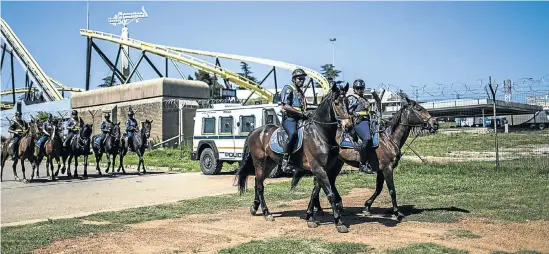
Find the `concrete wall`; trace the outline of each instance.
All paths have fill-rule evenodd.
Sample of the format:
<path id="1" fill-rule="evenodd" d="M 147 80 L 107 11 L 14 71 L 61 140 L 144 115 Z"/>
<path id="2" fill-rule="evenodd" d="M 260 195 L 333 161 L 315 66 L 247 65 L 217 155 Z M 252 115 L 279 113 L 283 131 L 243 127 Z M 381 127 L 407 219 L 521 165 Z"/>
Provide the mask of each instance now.
<path id="1" fill-rule="evenodd" d="M 181 127 L 185 136 L 192 137 L 196 107 L 185 107 L 182 114 L 184 119 L 180 128 L 179 108 L 187 104 L 198 105 L 194 100 L 209 98 L 209 88 L 207 84 L 201 81 L 193 81 L 162 78 L 90 91 L 77 94 L 71 98 L 71 107 L 78 111 L 85 123 L 93 123 L 93 133 L 98 135 L 100 125 L 104 118 L 104 111 L 111 112 L 111 118 L 115 123 L 119 120 L 123 133 L 126 127 L 125 123 L 130 105 L 135 113 L 135 117 L 140 124 L 146 120 L 152 120 L 151 140 L 158 142 L 177 136 Z M 177 138 L 166 145 L 172 145 L 178 142 Z"/>

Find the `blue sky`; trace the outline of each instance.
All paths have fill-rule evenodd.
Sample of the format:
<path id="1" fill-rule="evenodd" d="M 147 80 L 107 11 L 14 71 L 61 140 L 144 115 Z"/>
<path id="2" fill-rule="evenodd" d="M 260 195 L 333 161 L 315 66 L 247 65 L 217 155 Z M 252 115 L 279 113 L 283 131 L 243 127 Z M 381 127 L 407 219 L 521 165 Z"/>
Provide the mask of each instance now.
<path id="1" fill-rule="evenodd" d="M 328 38 L 336 37 L 336 67 L 343 71 L 342 78 L 349 82 L 362 77 L 370 87 L 378 87 L 379 83 L 392 84 L 409 91 L 411 85 L 420 86 L 426 85 L 426 90 L 434 92 L 439 88 L 435 83 L 450 84 L 455 81 L 478 86 L 478 79 L 486 79 L 490 75 L 498 80 L 530 77 L 538 79 L 549 73 L 549 2 L 90 2 L 90 29 L 119 35 L 121 27 L 108 24 L 107 19 L 119 12 L 139 12 L 143 4 L 150 17 L 129 25 L 130 37 L 148 42 L 197 49 L 259 57 L 288 62 L 320 70 L 320 65 L 332 62 L 332 46 Z M 85 88 L 86 39 L 79 34 L 79 29 L 86 28 L 86 2 L 1 2 L 1 14 L 48 75 L 71 87 Z M 92 58 L 91 89 L 95 89 L 100 80 L 111 72 L 94 51 Z M 113 43 L 97 41 L 98 46 L 114 61 L 117 48 Z M 250 63 L 255 76 L 261 79 L 269 70 L 269 66 Z M 279 86 L 289 82 L 290 71 L 277 70 Z M 240 71 L 238 61 L 221 59 L 222 65 L 234 71 Z M 145 78 L 154 78 L 156 74 L 143 62 L 139 69 Z M 21 67 L 17 65 L 16 83 L 23 87 L 24 75 Z M 160 70 L 164 69 L 163 58 L 153 56 L 152 60 Z M 3 74 L 2 89 L 9 88 L 8 76 Z M 195 70 L 180 65 L 186 75 Z M 177 71 L 170 65 L 170 76 L 176 77 Z M 139 52 L 132 50 L 133 61 L 137 61 Z M 267 87 L 273 87 L 273 79 L 267 79 Z"/>

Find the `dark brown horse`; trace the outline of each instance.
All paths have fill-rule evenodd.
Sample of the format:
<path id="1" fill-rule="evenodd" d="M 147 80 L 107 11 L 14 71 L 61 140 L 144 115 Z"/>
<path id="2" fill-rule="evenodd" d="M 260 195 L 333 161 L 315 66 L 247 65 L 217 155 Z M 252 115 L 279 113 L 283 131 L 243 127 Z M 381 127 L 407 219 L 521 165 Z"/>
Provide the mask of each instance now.
<path id="1" fill-rule="evenodd" d="M 50 180 L 55 180 L 55 178 L 58 174 L 61 167 L 62 156 L 63 152 L 61 133 L 61 129 L 58 123 L 54 120 L 50 137 L 44 144 L 44 154 L 46 158 L 46 170 L 48 170 L 48 165 L 49 165 L 51 172 Z M 54 174 L 53 158 L 57 163 L 57 169 Z"/>
<path id="2" fill-rule="evenodd" d="M 105 171 L 107 173 L 109 172 L 111 165 L 111 155 L 112 157 L 112 171 L 114 174 L 115 161 L 116 157 L 120 151 L 122 135 L 120 129 L 120 122 L 115 124 L 113 123 L 108 134 L 104 134 L 106 135 L 104 142 L 101 142 L 99 146 L 96 145 L 95 142 L 92 143 L 92 148 L 94 152 L 96 160 L 96 169 L 101 176 L 100 162 L 104 153 L 106 154 L 107 160 L 107 167 Z M 93 142 L 100 135 L 94 135 L 92 138 Z"/>
<path id="3" fill-rule="evenodd" d="M 140 169 L 142 165 L 143 169 L 143 173 L 146 173 L 143 156 L 144 156 L 147 141 L 150 137 L 152 125 L 153 120 L 147 120 L 147 118 L 143 124 L 142 122 L 142 127 L 139 131 L 135 132 L 132 141 L 128 143 L 128 138 L 126 137 L 121 140 L 120 149 L 120 163 L 117 172 L 123 171 L 124 175 L 126 173 L 124 168 L 123 159 L 127 152 L 131 151 L 135 152 L 138 156 L 139 160 L 137 170 L 139 175 L 141 174 Z"/>
<path id="4" fill-rule="evenodd" d="M 35 135 L 37 132 L 37 126 L 35 122 L 31 121 L 28 125 L 21 138 L 18 146 L 16 159 L 13 163 L 13 171 L 14 177 L 16 181 L 21 181 L 18 176 L 16 172 L 16 167 L 18 162 L 21 161 L 21 164 L 23 176 L 23 182 L 28 184 L 28 180 L 26 178 L 26 171 L 24 163 L 25 159 L 29 160 L 31 164 L 34 172 L 35 163 L 34 149 L 35 143 Z M 12 157 L 12 145 L 11 138 L 3 142 L 1 152 L 1 164 L 0 181 L 2 181 L 2 178 L 4 166 L 7 159 Z M 31 180 L 33 180 L 32 177 L 31 175 Z M 32 175 L 34 175 L 33 171 Z"/>
<path id="5" fill-rule="evenodd" d="M 345 94 L 348 89 L 348 83 L 343 89 L 334 84 L 330 93 L 325 96 L 313 115 L 310 119 L 303 121 L 302 131 L 302 147 L 291 156 L 300 158 L 294 160 L 301 170 L 310 171 L 318 180 L 333 208 L 335 200 L 334 190 L 328 179 L 329 170 L 337 169 L 328 165 L 338 157 L 338 146 L 336 140 L 336 133 L 339 125 L 346 129 L 353 125 L 347 109 L 347 101 Z M 267 124 L 253 130 L 249 134 L 245 142 L 243 160 L 241 165 L 236 174 L 238 188 L 241 193 L 245 192 L 247 176 L 255 173 L 255 199 L 249 210 L 254 216 L 260 204 L 266 220 L 274 220 L 267 207 L 264 196 L 264 180 L 282 160 L 282 154 L 272 150 L 270 143 L 271 138 L 279 128 L 283 131 L 282 127 L 272 124 Z M 333 209 L 334 221 L 338 232 L 348 232 L 347 226 L 343 224 L 339 211 Z M 315 227 L 319 225 L 314 221 L 308 221 L 309 227 Z"/>
<path id="6" fill-rule="evenodd" d="M 393 209 L 392 211 L 399 221 L 403 219 L 404 215 L 398 210 L 393 175 L 394 169 L 397 167 L 402 154 L 401 149 L 408 137 L 412 128 L 417 127 L 428 130 L 432 133 L 436 132 L 436 120 L 430 115 L 426 109 L 412 100 L 405 98 L 407 103 L 397 112 L 391 121 L 386 124 L 384 130 L 380 131 L 380 142 L 378 148 L 373 152 L 368 152 L 369 156 L 367 160 L 373 171 L 377 173 L 376 188 L 375 192 L 365 203 L 364 214 L 370 214 L 372 204 L 382 190 L 384 181 L 387 185 L 392 202 Z M 351 166 L 358 168 L 360 159 L 359 154 L 354 148 L 341 148 L 339 155 L 339 159 L 334 164 L 330 177 L 330 181 L 335 183 L 337 176 L 345 163 Z M 309 209 L 312 211 L 317 206 L 318 212 L 322 212 L 319 200 L 319 187 L 315 184 Z M 302 175 L 296 171 L 292 184 L 292 189 L 296 186 Z M 343 206 L 339 202 L 338 209 L 342 210 Z M 341 134 L 341 130 L 338 130 L 338 141 Z M 341 200 L 340 196 L 337 200 Z"/>
<path id="7" fill-rule="evenodd" d="M 78 178 L 78 172 L 77 168 L 78 162 L 78 157 L 83 155 L 84 159 L 84 172 L 83 177 L 86 178 L 88 177 L 87 172 L 88 161 L 88 157 L 90 154 L 90 143 L 92 132 L 93 124 L 85 124 L 72 139 L 62 153 L 63 163 L 62 173 L 64 173 L 66 160 L 68 159 L 67 175 L 70 177 L 72 176 L 70 169 L 70 165 L 73 157 L 75 161 L 74 178 Z"/>

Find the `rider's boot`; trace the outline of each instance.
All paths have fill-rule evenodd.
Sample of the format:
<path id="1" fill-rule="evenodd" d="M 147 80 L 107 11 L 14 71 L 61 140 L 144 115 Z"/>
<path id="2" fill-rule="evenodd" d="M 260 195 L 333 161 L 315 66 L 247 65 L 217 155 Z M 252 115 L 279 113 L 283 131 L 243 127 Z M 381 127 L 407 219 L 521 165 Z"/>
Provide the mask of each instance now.
<path id="1" fill-rule="evenodd" d="M 282 165 L 282 169 L 283 173 L 291 173 L 294 171 L 294 167 L 292 164 L 290 156 L 293 149 L 293 143 L 295 143 L 293 139 L 296 139 L 294 138 L 290 138 L 285 151 L 283 158 Z"/>
<path id="2" fill-rule="evenodd" d="M 371 149 L 368 149 L 368 146 L 369 142 L 363 142 L 360 148 L 360 159 L 359 172 L 362 172 L 368 174 L 374 174 L 371 167 L 369 167 L 367 163 L 366 164 L 368 154 L 368 150 L 375 151 Z"/>

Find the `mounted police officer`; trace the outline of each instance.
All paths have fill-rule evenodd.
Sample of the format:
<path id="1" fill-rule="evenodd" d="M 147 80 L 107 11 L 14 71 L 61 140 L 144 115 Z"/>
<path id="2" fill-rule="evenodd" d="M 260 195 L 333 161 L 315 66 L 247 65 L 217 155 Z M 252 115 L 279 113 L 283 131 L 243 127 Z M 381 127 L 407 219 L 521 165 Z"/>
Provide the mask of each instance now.
<path id="1" fill-rule="evenodd" d="M 354 128 L 355 133 L 360 137 L 361 141 L 357 146 L 359 150 L 360 156 L 360 162 L 359 171 L 371 174 L 373 173 L 371 168 L 367 167 L 366 163 L 367 157 L 367 147 L 371 139 L 370 124 L 370 120 L 371 106 L 367 99 L 364 97 L 365 83 L 362 79 L 358 79 L 353 82 L 353 86 L 354 94 L 348 95 L 349 105 L 349 112 L 357 117 Z"/>
<path id="2" fill-rule="evenodd" d="M 291 165 L 290 159 L 290 155 L 294 149 L 295 144 L 297 141 L 297 126 L 299 120 L 308 118 L 308 114 L 306 112 L 306 102 L 304 94 L 302 90 L 307 75 L 303 70 L 298 68 L 292 72 L 292 84 L 285 85 L 281 92 L 281 106 L 283 113 L 283 120 L 282 125 L 288 136 L 288 141 L 283 158 L 282 167 L 283 172 L 288 173 L 292 171 L 294 165 Z"/>
<path id="3" fill-rule="evenodd" d="M 12 141 L 12 160 L 16 161 L 18 154 L 18 150 L 19 142 L 22 137 L 23 133 L 27 130 L 28 126 L 26 122 L 21 118 L 21 113 L 18 111 L 16 111 L 10 126 L 8 130 L 8 132 L 13 134 Z"/>
<path id="4" fill-rule="evenodd" d="M 68 135 L 63 144 L 63 148 L 66 148 L 70 143 L 70 142 L 76 133 L 82 128 L 84 124 L 82 119 L 78 116 L 78 112 L 74 109 L 71 114 L 71 118 L 67 120 L 66 127 L 69 131 Z"/>
<path id="5" fill-rule="evenodd" d="M 35 152 L 35 156 L 38 156 L 41 147 L 47 140 L 50 137 L 53 123 L 53 116 L 52 114 L 48 114 L 48 117 L 44 123 L 43 123 L 41 128 L 42 132 L 42 136 L 38 141 L 36 144 Z"/>
<path id="6" fill-rule="evenodd" d="M 96 141 L 96 144 L 99 145 L 104 142 L 105 139 L 108 133 L 109 134 L 113 124 L 112 121 L 110 119 L 110 113 L 108 112 L 106 112 L 104 117 L 106 117 L 100 126 L 100 128 L 101 132 L 98 138 L 99 138 L 99 142 Z"/>
<path id="7" fill-rule="evenodd" d="M 126 122 L 126 133 L 127 137 L 128 147 L 133 147 L 130 145 L 132 141 L 133 143 L 133 138 L 136 132 L 139 130 L 137 121 L 134 117 L 134 111 L 130 108 L 128 112 L 128 118 Z"/>

